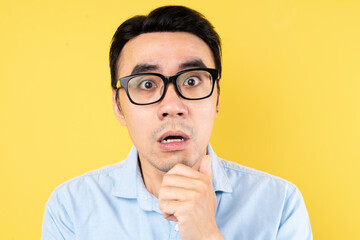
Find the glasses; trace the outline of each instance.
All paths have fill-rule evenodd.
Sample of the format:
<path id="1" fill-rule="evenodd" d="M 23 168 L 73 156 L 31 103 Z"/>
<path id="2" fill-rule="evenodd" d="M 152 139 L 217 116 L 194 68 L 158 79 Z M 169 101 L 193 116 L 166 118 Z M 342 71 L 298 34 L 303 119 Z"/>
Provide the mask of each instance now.
<path id="1" fill-rule="evenodd" d="M 129 99 L 133 104 L 140 105 L 147 105 L 155 103 L 161 100 L 164 96 L 167 84 L 172 83 L 175 87 L 177 93 L 183 98 L 189 100 L 198 100 L 207 98 L 212 94 L 215 82 L 218 78 L 218 72 L 216 69 L 204 68 L 198 68 L 194 69 L 189 69 L 179 72 L 173 76 L 167 77 L 157 73 L 144 73 L 136 74 L 120 78 L 117 84 L 117 89 L 123 87 L 125 90 Z"/>

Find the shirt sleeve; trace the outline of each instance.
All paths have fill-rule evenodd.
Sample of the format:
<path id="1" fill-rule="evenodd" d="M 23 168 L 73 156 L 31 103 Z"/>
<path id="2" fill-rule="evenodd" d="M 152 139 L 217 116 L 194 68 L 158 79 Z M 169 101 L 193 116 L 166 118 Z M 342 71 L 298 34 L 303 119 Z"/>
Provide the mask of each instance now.
<path id="1" fill-rule="evenodd" d="M 54 192 L 47 203 L 45 208 L 45 212 L 43 220 L 42 233 L 41 240 L 71 240 L 75 239 L 75 236 L 73 228 L 73 224 L 65 204 L 63 200 Z"/>
<path id="2" fill-rule="evenodd" d="M 309 218 L 307 210 L 305 204 L 304 200 L 299 190 L 295 187 L 293 188 L 289 188 L 289 192 L 285 202 L 280 224 L 276 239 L 277 240 L 311 240 L 313 239 L 311 227 Z"/>

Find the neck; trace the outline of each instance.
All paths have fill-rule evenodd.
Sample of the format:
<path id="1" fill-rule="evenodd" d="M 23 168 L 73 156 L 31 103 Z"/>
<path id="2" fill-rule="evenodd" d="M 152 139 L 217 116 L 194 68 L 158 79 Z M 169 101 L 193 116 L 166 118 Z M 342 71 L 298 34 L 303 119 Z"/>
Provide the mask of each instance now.
<path id="1" fill-rule="evenodd" d="M 144 183 L 145 186 L 148 191 L 157 198 L 158 198 L 159 192 L 163 179 L 164 175 L 168 172 L 165 172 L 161 171 L 150 164 L 147 160 L 142 158 L 139 156 L 138 160 L 140 169 Z M 201 161 L 197 161 L 193 167 L 192 165 L 192 169 L 199 170 L 200 164 Z"/>
<path id="2" fill-rule="evenodd" d="M 148 191 L 157 198 L 158 198 L 159 192 L 163 178 L 163 177 L 166 173 L 154 168 L 154 167 L 145 160 L 141 160 L 139 156 L 139 165 L 143 180 L 145 186 Z M 148 169 L 152 169 L 154 171 L 148 171 Z"/>

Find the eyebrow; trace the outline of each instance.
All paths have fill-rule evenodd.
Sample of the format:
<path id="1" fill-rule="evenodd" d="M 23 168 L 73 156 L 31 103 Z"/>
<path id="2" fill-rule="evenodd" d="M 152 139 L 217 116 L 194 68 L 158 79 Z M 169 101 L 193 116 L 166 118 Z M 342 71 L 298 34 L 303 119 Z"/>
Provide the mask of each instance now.
<path id="1" fill-rule="evenodd" d="M 157 70 L 159 69 L 159 66 L 158 65 L 150 64 L 137 64 L 133 69 L 131 73 L 131 75 L 140 73 L 144 73 Z"/>
<path id="2" fill-rule="evenodd" d="M 137 64 L 133 69 L 131 73 L 131 75 L 140 73 L 144 73 L 158 70 L 160 69 L 159 65 L 153 64 L 148 64 L 145 63 L 141 64 Z M 192 59 L 194 60 L 187 61 L 183 63 L 179 66 L 179 70 L 182 70 L 190 68 L 206 68 L 206 66 L 201 59 Z"/>
<path id="3" fill-rule="evenodd" d="M 195 60 L 191 60 L 183 63 L 179 66 L 179 70 L 181 70 L 189 68 L 206 68 L 206 66 L 201 59 L 193 59 Z"/>

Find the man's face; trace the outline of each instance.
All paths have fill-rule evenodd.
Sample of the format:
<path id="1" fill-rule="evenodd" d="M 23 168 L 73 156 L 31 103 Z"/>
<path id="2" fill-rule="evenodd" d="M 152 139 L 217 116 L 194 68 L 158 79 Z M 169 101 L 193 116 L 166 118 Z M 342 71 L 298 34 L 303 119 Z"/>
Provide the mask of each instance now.
<path id="1" fill-rule="evenodd" d="M 180 97 L 176 92 L 173 84 L 168 84 L 165 95 L 161 101 L 150 105 L 135 105 L 130 102 L 123 87 L 119 90 L 120 108 L 118 108 L 113 95 L 114 111 L 121 124 L 127 127 L 131 138 L 139 153 L 140 160 L 149 164 L 162 172 L 166 172 L 179 162 L 192 167 L 206 154 L 206 148 L 210 138 L 218 106 L 218 97 L 216 85 L 212 95 L 208 98 L 200 100 L 186 100 Z M 131 40 L 125 45 L 119 58 L 118 71 L 118 78 L 141 72 L 152 72 L 159 73 L 165 76 L 172 76 L 182 70 L 199 67 L 215 68 L 214 62 L 211 51 L 205 42 L 193 34 L 181 32 L 158 32 L 142 34 Z M 162 141 L 165 139 L 173 138 L 181 140 Z"/>

